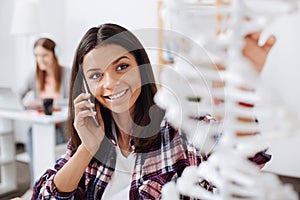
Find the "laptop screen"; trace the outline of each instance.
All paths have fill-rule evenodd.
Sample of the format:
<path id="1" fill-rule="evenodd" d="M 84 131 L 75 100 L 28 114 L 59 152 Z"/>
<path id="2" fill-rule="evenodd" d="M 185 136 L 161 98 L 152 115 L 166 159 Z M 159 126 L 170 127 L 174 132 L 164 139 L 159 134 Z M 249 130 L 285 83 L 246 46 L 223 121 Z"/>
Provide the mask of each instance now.
<path id="1" fill-rule="evenodd" d="M 12 89 L 7 87 L 0 87 L 0 109 L 11 110 L 16 110 L 20 111 L 25 109 L 24 105 L 22 104 L 21 100 L 16 93 L 14 93 Z"/>

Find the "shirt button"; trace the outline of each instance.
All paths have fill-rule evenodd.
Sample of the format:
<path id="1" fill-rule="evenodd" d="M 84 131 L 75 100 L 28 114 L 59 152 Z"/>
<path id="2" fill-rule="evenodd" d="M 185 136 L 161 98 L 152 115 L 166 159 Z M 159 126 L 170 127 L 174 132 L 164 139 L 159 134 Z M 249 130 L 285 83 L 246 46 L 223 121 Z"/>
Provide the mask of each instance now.
<path id="1" fill-rule="evenodd" d="M 101 190 L 103 188 L 99 185 L 97 185 L 96 188 L 97 190 Z"/>
<path id="2" fill-rule="evenodd" d="M 116 145 L 116 141 L 112 139 L 111 140 L 112 144 Z"/>

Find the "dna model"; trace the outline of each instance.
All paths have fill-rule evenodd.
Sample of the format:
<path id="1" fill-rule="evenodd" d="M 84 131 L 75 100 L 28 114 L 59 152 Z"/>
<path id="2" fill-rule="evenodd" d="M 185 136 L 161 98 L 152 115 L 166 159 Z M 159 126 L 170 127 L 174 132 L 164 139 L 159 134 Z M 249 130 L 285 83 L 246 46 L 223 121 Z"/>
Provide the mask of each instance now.
<path id="1" fill-rule="evenodd" d="M 167 53 L 171 55 L 173 62 L 172 66 L 164 66 L 160 79 L 161 86 L 154 99 L 158 106 L 166 110 L 166 118 L 175 128 L 179 128 L 187 137 L 189 142 L 196 146 L 205 157 L 209 156 L 208 160 L 197 166 L 191 166 L 186 168 L 176 182 L 170 182 L 163 187 L 162 194 L 162 200 L 180 199 L 180 195 L 198 199 L 219 200 L 237 200 L 241 199 L 270 200 L 295 200 L 299 198 L 291 185 L 283 184 L 276 175 L 260 171 L 259 167 L 248 159 L 258 152 L 265 152 L 268 148 L 268 140 L 277 139 L 284 136 L 273 132 L 265 132 L 261 124 L 257 122 L 255 110 L 260 109 L 258 102 L 264 101 L 256 91 L 259 80 L 259 75 L 248 59 L 243 56 L 244 36 L 252 32 L 260 31 L 278 16 L 297 10 L 297 2 L 292 0 L 223 0 L 211 1 L 165 0 L 162 15 L 167 27 L 173 30 L 175 34 L 166 36 L 170 39 Z M 209 191 L 202 184 L 205 180 L 213 189 Z M 258 43 L 263 44 L 266 40 L 265 36 Z M 209 120 L 200 120 L 204 117 Z"/>

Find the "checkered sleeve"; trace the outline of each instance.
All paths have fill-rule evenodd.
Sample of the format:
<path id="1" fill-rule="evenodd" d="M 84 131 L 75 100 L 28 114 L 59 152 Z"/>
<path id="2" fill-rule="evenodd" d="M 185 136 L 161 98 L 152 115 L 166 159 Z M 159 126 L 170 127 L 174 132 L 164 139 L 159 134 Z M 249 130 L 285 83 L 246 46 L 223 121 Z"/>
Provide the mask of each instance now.
<path id="1" fill-rule="evenodd" d="M 76 190 L 75 190 L 71 192 L 63 193 L 58 191 L 53 181 L 55 175 L 56 175 L 57 171 L 61 169 L 67 162 L 71 157 L 73 153 L 70 148 L 71 148 L 70 142 L 69 141 L 66 153 L 58 159 L 57 160 L 54 169 L 47 169 L 45 173 L 36 181 L 34 185 L 33 190 L 32 200 L 48 200 L 52 199 L 61 200 L 73 199 L 74 194 Z"/>

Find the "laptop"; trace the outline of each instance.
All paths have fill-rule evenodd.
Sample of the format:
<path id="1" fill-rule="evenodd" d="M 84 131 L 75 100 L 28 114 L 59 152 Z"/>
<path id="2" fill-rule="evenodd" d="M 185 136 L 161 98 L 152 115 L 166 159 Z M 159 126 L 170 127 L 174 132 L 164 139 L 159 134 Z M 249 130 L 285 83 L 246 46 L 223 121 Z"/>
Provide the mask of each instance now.
<path id="1" fill-rule="evenodd" d="M 11 110 L 20 111 L 25 110 L 25 108 L 21 100 L 18 96 L 11 88 L 7 87 L 0 87 L 0 109 L 7 110 Z"/>

